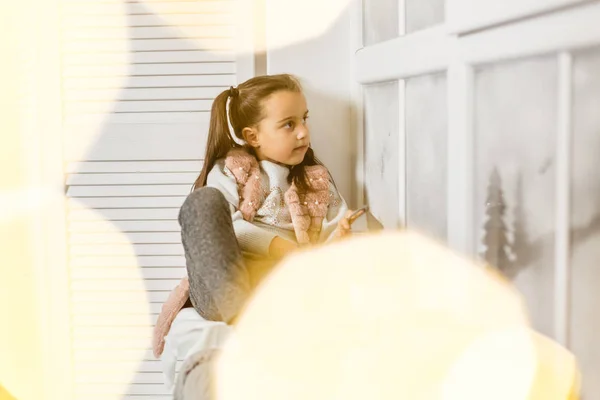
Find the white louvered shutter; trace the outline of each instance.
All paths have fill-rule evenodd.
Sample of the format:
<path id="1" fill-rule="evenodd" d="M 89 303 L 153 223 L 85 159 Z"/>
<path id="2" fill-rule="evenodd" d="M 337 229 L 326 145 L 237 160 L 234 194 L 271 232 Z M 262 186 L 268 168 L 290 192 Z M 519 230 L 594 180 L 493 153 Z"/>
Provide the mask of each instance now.
<path id="1" fill-rule="evenodd" d="M 212 101 L 219 92 L 251 76 L 253 71 L 247 58 L 236 53 L 249 38 L 248 27 L 240 25 L 240 8 L 235 0 L 207 1 L 174 1 L 64 0 L 62 14 L 62 86 L 64 158 L 66 171 L 71 326 L 75 400 L 108 399 L 162 400 L 172 398 L 164 387 L 159 362 L 152 357 L 150 346 L 151 332 L 162 304 L 171 290 L 185 274 L 185 261 L 177 219 L 178 210 L 201 169 Z"/>

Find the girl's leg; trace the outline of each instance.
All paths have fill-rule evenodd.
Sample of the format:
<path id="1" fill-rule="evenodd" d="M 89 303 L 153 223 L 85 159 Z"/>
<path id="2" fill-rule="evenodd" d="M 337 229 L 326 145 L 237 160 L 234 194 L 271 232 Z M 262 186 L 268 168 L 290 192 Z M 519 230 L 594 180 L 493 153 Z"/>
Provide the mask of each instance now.
<path id="1" fill-rule="evenodd" d="M 190 194 L 179 211 L 179 221 L 186 260 L 187 269 L 190 286 L 190 299 L 194 307 L 205 319 L 230 322 L 241 310 L 250 293 L 249 276 L 233 228 L 230 207 L 222 193 L 215 188 L 203 187 Z"/>

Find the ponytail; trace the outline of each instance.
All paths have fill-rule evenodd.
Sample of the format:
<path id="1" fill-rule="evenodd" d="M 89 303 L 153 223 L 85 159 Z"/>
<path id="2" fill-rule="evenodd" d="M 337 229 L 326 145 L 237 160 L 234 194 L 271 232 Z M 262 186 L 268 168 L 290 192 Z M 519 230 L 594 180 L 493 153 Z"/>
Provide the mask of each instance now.
<path id="1" fill-rule="evenodd" d="M 229 131 L 227 112 L 227 102 L 232 90 L 230 89 L 222 92 L 216 97 L 212 105 L 207 143 L 205 152 L 204 163 L 201 171 L 193 186 L 193 190 L 206 186 L 208 173 L 209 173 L 218 159 L 225 157 L 228 152 L 231 148 L 236 146 L 231 137 Z"/>

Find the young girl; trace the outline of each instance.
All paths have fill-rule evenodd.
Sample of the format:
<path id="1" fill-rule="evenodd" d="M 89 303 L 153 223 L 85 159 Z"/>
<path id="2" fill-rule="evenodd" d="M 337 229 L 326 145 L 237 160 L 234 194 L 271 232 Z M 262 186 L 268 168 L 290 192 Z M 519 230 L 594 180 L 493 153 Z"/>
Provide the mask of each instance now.
<path id="1" fill-rule="evenodd" d="M 310 133 L 307 125 L 308 108 L 298 79 L 286 74 L 255 77 L 218 95 L 212 106 L 208 139 L 203 168 L 194 185 L 194 190 L 182 205 L 179 216 L 183 244 L 185 251 L 189 285 L 189 299 L 196 310 L 205 320 L 231 322 L 237 316 L 258 280 L 255 276 L 264 275 L 280 258 L 302 246 L 318 244 L 349 233 L 348 208 L 336 188 L 326 168 L 319 162 L 310 146 Z M 165 304 L 156 326 L 166 330 L 181 304 Z M 187 296 L 188 287 L 186 282 L 182 291 Z"/>

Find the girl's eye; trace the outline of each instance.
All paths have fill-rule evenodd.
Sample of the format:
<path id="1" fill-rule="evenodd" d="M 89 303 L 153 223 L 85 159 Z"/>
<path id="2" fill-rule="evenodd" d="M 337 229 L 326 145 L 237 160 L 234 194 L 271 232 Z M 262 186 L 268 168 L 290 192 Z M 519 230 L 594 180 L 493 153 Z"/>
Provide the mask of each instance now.
<path id="1" fill-rule="evenodd" d="M 309 118 L 309 116 L 304 116 L 303 118 L 303 122 L 306 123 Z"/>
<path id="2" fill-rule="evenodd" d="M 294 123 L 291 121 L 287 122 L 284 126 L 285 127 L 287 127 L 291 129 L 294 127 Z"/>

